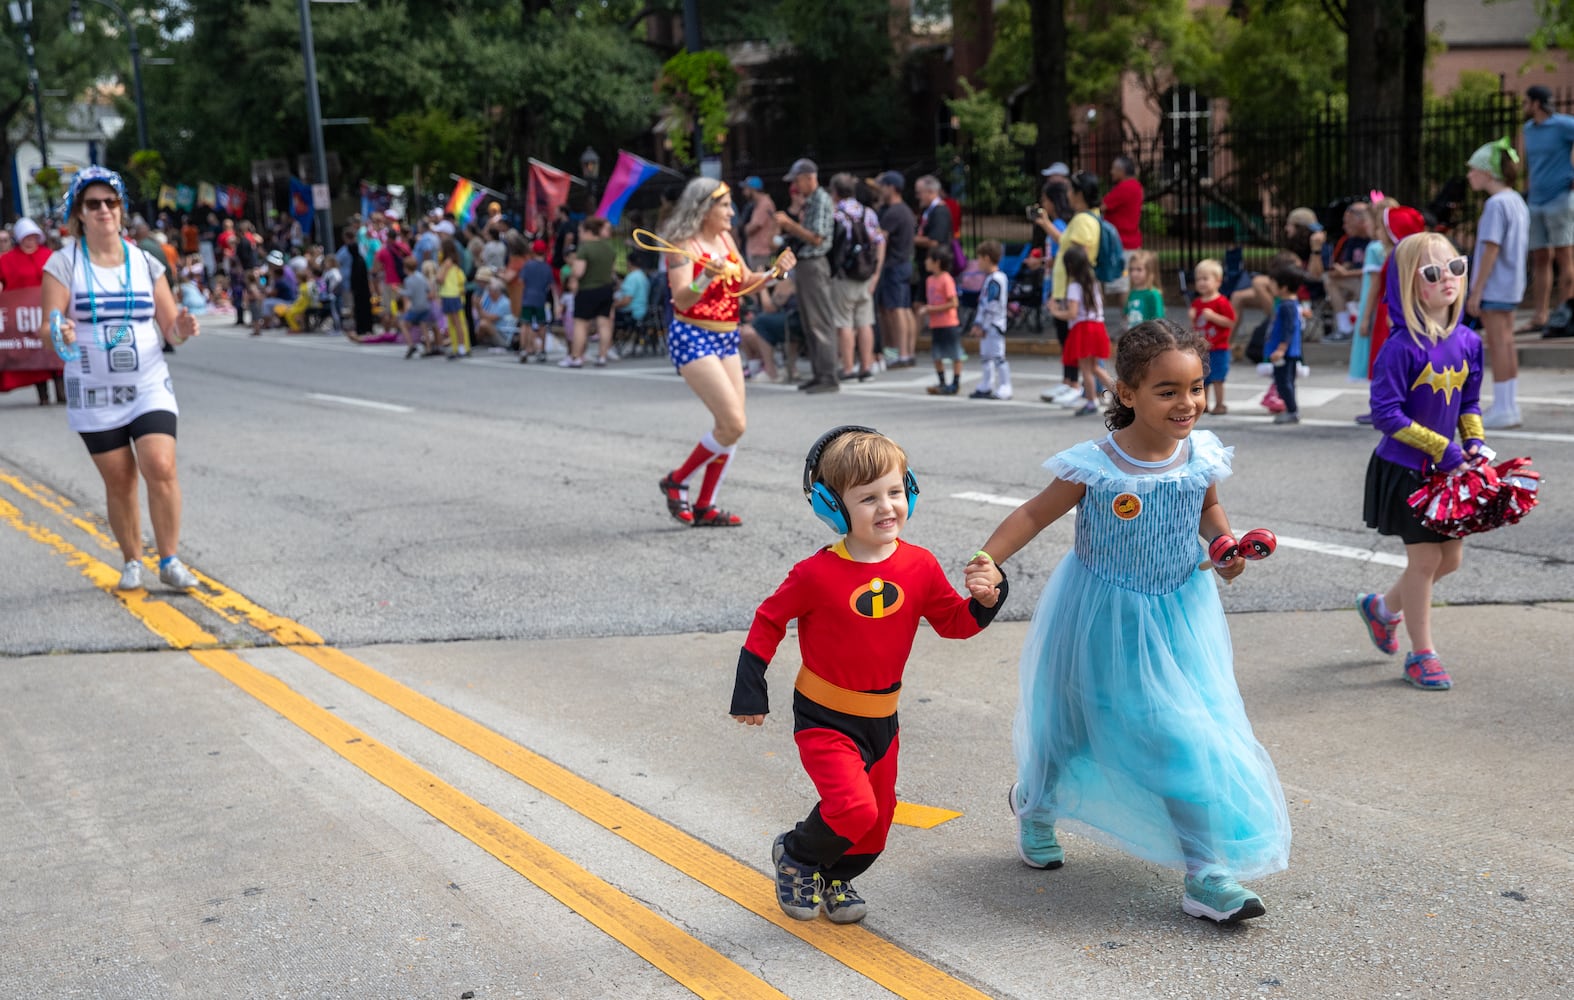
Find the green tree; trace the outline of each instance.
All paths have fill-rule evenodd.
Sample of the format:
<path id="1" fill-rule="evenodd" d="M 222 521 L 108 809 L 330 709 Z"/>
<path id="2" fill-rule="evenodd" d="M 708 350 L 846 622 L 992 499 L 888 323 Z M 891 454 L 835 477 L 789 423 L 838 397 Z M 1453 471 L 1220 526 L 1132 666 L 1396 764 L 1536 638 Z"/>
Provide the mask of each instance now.
<path id="1" fill-rule="evenodd" d="M 1530 39 L 1533 50 L 1540 54 L 1553 49 L 1560 49 L 1565 53 L 1574 53 L 1574 0 L 1534 0 L 1541 23 Z M 1490 3 L 1500 3 L 1506 0 L 1486 0 Z"/>
<path id="2" fill-rule="evenodd" d="M 79 36 L 69 32 L 69 0 L 33 0 L 32 42 L 41 89 L 64 91 L 66 96 L 43 98 L 47 146 L 49 133 L 64 123 L 71 105 L 86 96 L 94 80 L 129 62 L 129 51 L 122 42 L 112 47 L 102 36 L 89 33 Z M 8 218 L 13 204 L 9 168 L 14 152 L 12 137 L 19 132 L 30 142 L 35 141 L 33 95 L 28 78 L 26 57 L 21 30 L 6 16 L 0 16 L 0 163 L 8 168 L 0 173 L 0 217 Z M 60 160 L 51 152 L 51 166 L 59 166 Z"/>
<path id="3" fill-rule="evenodd" d="M 529 155 L 570 163 L 585 143 L 615 146 L 647 134 L 659 107 L 652 87 L 659 61 L 629 23 L 638 11 L 633 3 L 536 3 L 526 0 L 387 0 L 376 3 L 313 5 L 311 12 L 320 98 L 324 117 L 368 117 L 373 127 L 339 126 L 325 130 L 325 142 L 341 163 L 341 188 L 357 179 L 392 180 L 422 162 L 422 174 L 456 172 L 502 187 L 517 178 L 517 165 Z M 310 151 L 297 0 L 160 0 L 156 13 L 167 26 L 162 52 L 175 58 L 177 73 L 147 73 L 151 143 L 165 154 L 173 177 L 245 181 L 255 158 L 295 158 Z M 420 148 L 390 159 L 390 142 L 413 140 Z M 453 128 L 437 130 L 436 118 L 447 118 Z M 130 149 L 123 138 L 114 149 Z"/>
<path id="4" fill-rule="evenodd" d="M 738 74 L 723 53 L 711 49 L 694 53 L 682 52 L 674 55 L 663 65 L 658 84 L 659 91 L 666 100 L 675 125 L 668 133 L 674 157 L 681 162 L 693 163 L 703 152 L 720 153 L 725 142 L 728 116 L 732 98 L 738 87 Z M 692 151 L 690 139 L 697 121 L 705 150 Z"/>
<path id="5" fill-rule="evenodd" d="M 967 178 L 967 202 L 975 212 L 999 212 L 1035 201 L 1038 178 L 1022 170 L 1023 151 L 1035 145 L 1038 127 L 1031 123 L 1021 122 L 1008 124 L 1005 107 L 987 91 L 976 90 L 965 79 L 958 82 L 963 96 L 947 101 L 947 106 L 957 122 L 962 144 L 961 148 L 943 147 L 937 155 L 941 162 L 949 162 L 960 153 L 969 167 Z"/>

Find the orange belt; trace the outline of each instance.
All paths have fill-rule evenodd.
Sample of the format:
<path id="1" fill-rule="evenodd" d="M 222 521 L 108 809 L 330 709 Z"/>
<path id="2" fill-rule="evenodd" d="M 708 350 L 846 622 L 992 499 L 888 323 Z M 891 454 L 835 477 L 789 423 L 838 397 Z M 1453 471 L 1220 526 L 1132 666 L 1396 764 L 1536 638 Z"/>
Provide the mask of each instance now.
<path id="1" fill-rule="evenodd" d="M 854 716 L 869 718 L 885 718 L 896 714 L 900 689 L 884 693 L 874 693 L 849 690 L 836 685 L 814 673 L 805 666 L 799 669 L 794 688 L 812 701 L 832 710 Z"/>

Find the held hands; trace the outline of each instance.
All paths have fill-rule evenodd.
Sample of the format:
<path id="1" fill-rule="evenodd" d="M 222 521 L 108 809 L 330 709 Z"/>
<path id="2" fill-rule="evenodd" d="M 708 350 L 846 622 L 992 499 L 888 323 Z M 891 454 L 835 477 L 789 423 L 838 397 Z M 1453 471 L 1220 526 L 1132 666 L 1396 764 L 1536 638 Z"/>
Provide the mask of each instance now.
<path id="1" fill-rule="evenodd" d="M 965 567 L 964 582 L 972 598 L 985 608 L 993 608 L 999 599 L 998 585 L 1004 577 L 986 552 L 979 551 Z"/>

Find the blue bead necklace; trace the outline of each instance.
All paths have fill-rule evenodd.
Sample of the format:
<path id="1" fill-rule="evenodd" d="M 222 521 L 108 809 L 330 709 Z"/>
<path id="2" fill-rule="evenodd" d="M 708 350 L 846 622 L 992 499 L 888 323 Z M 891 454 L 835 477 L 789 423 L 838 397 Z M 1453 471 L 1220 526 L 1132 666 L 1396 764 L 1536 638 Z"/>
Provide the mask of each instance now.
<path id="1" fill-rule="evenodd" d="M 107 338 L 99 321 L 96 300 L 95 287 L 98 283 L 95 268 L 89 255 L 87 260 L 89 277 L 88 288 L 91 321 L 94 328 L 95 335 L 102 350 L 107 353 L 122 342 L 131 328 L 134 295 L 131 283 L 131 246 L 122 240 L 124 263 L 123 279 L 124 295 L 123 323 L 118 326 L 113 339 Z M 81 254 L 81 240 L 77 244 L 78 253 Z M 106 293 L 113 292 L 106 284 L 105 289 Z"/>

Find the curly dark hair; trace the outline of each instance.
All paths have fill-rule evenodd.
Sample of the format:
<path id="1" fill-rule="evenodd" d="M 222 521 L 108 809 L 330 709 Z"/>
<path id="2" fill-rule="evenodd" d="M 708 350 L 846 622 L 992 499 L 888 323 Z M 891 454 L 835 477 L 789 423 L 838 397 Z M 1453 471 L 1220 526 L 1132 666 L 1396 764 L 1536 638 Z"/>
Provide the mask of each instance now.
<path id="1" fill-rule="evenodd" d="M 1120 383 L 1132 388 L 1140 386 L 1147 375 L 1151 362 L 1166 351 L 1177 350 L 1196 354 L 1202 363 L 1204 374 L 1208 371 L 1209 350 L 1207 342 L 1193 331 L 1163 318 L 1143 322 L 1127 330 L 1120 338 L 1115 359 L 1115 374 Z M 1121 403 L 1117 392 L 1105 413 L 1105 426 L 1112 431 L 1132 425 L 1135 418 L 1135 411 Z"/>

